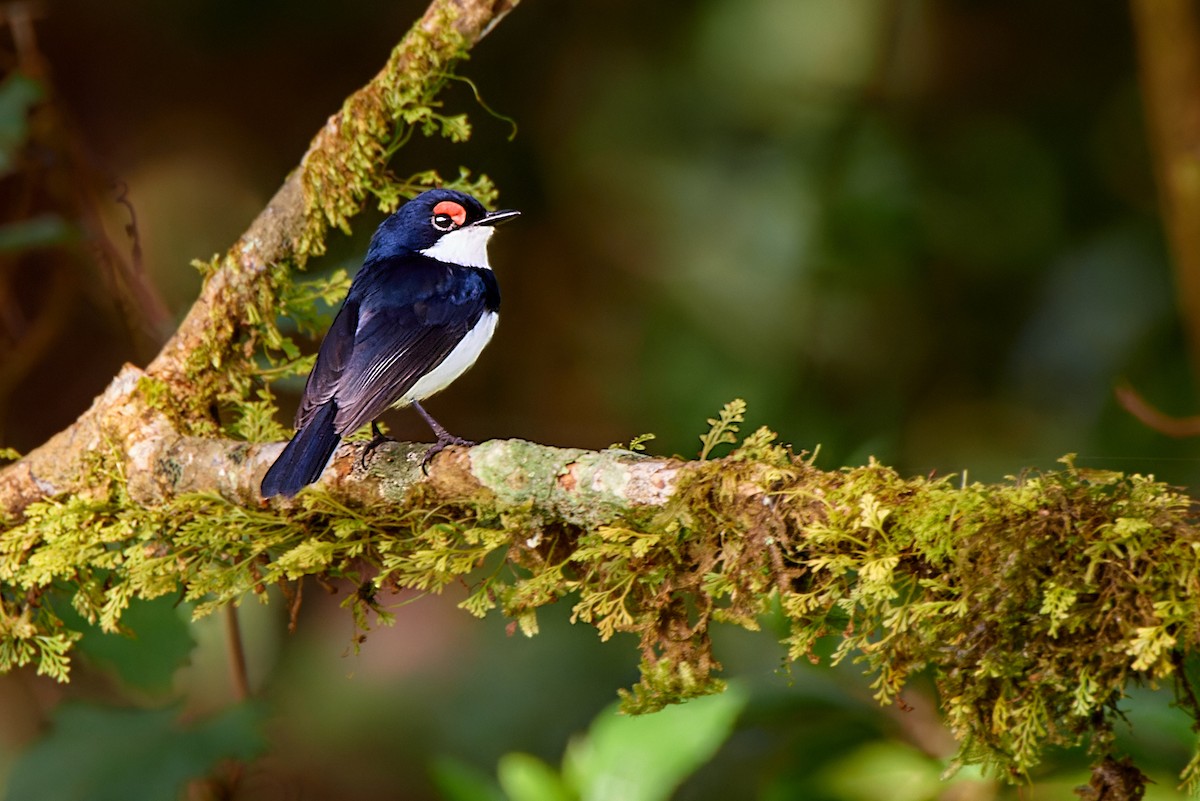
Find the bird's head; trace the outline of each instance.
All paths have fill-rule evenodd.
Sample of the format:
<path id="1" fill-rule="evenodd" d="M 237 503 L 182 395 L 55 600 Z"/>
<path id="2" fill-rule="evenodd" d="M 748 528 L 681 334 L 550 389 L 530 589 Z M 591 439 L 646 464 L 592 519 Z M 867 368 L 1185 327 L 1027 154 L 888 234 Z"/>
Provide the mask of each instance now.
<path id="1" fill-rule="evenodd" d="M 447 189 L 431 189 L 411 199 L 382 223 L 373 236 L 367 255 L 367 261 L 410 253 L 421 253 L 446 263 L 489 268 L 486 247 L 495 226 L 520 215 L 514 210 L 488 212 L 477 199 L 465 193 Z"/>

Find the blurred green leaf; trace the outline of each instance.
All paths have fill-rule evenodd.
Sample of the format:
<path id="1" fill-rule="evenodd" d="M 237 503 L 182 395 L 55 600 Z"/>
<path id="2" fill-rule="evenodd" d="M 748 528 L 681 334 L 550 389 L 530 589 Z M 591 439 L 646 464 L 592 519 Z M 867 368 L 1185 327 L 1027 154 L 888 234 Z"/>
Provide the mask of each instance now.
<path id="1" fill-rule="evenodd" d="M 511 753 L 501 757 L 498 768 L 498 774 L 501 786 L 511 801 L 572 801 L 580 796 L 571 792 L 557 772 L 538 758 L 524 753 Z"/>
<path id="2" fill-rule="evenodd" d="M 187 662 L 195 644 L 185 616 L 181 614 L 173 597 L 162 597 L 151 601 L 133 600 L 121 617 L 122 626 L 128 630 L 127 634 L 104 633 L 99 627 L 89 625 L 66 603 L 56 604 L 56 610 L 68 626 L 84 632 L 76 648 L 95 665 L 112 671 L 127 685 L 152 693 L 161 693 L 170 690 L 175 671 Z"/>
<path id="3" fill-rule="evenodd" d="M 611 706 L 595 720 L 585 738 L 571 744 L 564 761 L 564 774 L 584 801 L 664 801 L 692 773 L 708 761 L 730 735 L 733 725 L 748 700 L 745 692 L 732 685 L 725 693 L 700 698 L 647 715 L 632 717 L 617 714 L 617 705 Z"/>
<path id="4" fill-rule="evenodd" d="M 933 801 L 946 791 L 947 785 L 940 780 L 944 767 L 940 761 L 924 755 L 906 744 L 886 741 L 876 741 L 865 745 L 829 765 L 821 772 L 822 782 L 833 796 L 851 801 L 870 801 L 886 797 L 895 801 Z"/>
<path id="5" fill-rule="evenodd" d="M 0 226 L 0 253 L 27 250 L 33 248 L 57 245 L 72 241 L 76 238 L 76 230 L 57 215 L 47 214 L 36 217 Z"/>
<path id="6" fill-rule="evenodd" d="M 643 716 L 626 716 L 619 713 L 619 704 L 610 705 L 593 722 L 586 735 L 568 745 L 561 775 L 540 759 L 526 753 L 508 753 L 498 763 L 498 779 L 507 801 L 666 801 L 688 776 L 707 763 L 729 736 L 736 720 L 747 702 L 747 693 L 733 686 L 721 695 L 707 696 Z M 433 765 L 434 778 L 442 796 L 450 801 L 472 801 L 497 798 L 495 790 L 468 767 L 453 760 L 443 759 Z"/>
<path id="7" fill-rule="evenodd" d="M 186 781 L 206 775 L 221 759 L 248 759 L 263 751 L 265 744 L 261 730 L 264 714 L 256 705 L 237 705 L 214 718 L 192 725 L 180 725 L 177 706 L 151 710 L 101 707 L 83 704 L 65 704 L 55 713 L 52 731 L 18 759 L 11 774 L 5 797 L 9 801 L 29 799 L 55 799 L 59 801 L 151 801 L 176 798 Z"/>
<path id="8" fill-rule="evenodd" d="M 434 760 L 430 768 L 433 781 L 441 796 L 448 801 L 505 801 L 505 796 L 496 786 L 492 780 L 470 765 L 461 760 L 450 757 L 441 757 Z"/>
<path id="9" fill-rule="evenodd" d="M 13 73 L 0 84 L 0 175 L 8 173 L 14 168 L 16 151 L 24 144 L 28 132 L 27 117 L 29 109 L 43 97 L 43 90 L 37 82 L 19 73 Z"/>

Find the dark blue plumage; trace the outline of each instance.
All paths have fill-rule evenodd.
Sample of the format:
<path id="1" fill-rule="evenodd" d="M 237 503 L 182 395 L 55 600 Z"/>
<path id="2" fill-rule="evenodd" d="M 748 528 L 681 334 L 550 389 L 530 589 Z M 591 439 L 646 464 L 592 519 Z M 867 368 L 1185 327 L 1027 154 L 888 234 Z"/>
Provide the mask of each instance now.
<path id="1" fill-rule="evenodd" d="M 316 481 L 342 438 L 335 427 L 337 408 L 336 402 L 331 401 L 317 409 L 305 426 L 300 428 L 263 479 L 261 490 L 264 497 L 282 494 L 292 496 L 301 488 Z"/>
<path id="2" fill-rule="evenodd" d="M 418 401 L 444 388 L 471 365 L 494 331 L 500 301 L 498 285 L 487 261 L 486 246 L 494 225 L 517 216 L 513 211 L 489 213 L 471 196 L 448 190 L 432 190 L 413 199 L 382 223 L 373 237 L 364 263 L 318 352 L 296 418 L 297 433 L 265 475 L 261 487 L 263 496 L 290 496 L 317 479 L 342 438 L 379 417 L 387 407 L 413 405 L 431 425 L 438 439 L 426 459 L 449 443 L 463 442 L 445 432 L 421 407 Z"/>

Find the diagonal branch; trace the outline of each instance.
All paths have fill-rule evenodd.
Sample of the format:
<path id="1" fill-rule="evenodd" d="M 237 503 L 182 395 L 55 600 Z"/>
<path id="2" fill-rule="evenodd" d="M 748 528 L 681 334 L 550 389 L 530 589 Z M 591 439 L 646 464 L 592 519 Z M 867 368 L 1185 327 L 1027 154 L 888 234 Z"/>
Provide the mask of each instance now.
<path id="1" fill-rule="evenodd" d="M 271 266 L 290 261 L 301 263 L 310 255 L 321 253 L 328 226 L 347 227 L 348 219 L 360 211 L 371 189 L 378 184 L 387 160 L 386 145 L 406 108 L 443 80 L 457 61 L 517 4 L 517 0 L 434 0 L 422 18 L 393 51 L 387 64 L 368 84 L 350 96 L 313 139 L 299 166 L 227 254 L 176 333 L 146 370 L 148 374 L 170 382 L 188 384 L 190 371 L 205 366 L 194 358 L 202 350 L 205 358 L 217 357 L 235 341 L 236 321 L 246 320 L 245 308 L 255 302 L 259 287 Z"/>
<path id="2" fill-rule="evenodd" d="M 0 519 L 18 520 L 29 503 L 63 493 L 89 493 L 96 481 L 91 474 L 98 452 L 115 449 L 125 454 L 148 435 L 170 439 L 193 430 L 212 430 L 210 407 L 224 387 L 222 367 L 237 358 L 250 320 L 274 318 L 274 272 L 320 252 L 329 226 L 344 228 L 383 181 L 388 141 L 411 109 L 432 92 L 473 45 L 516 5 L 517 0 L 435 0 L 394 50 L 384 68 L 368 84 L 350 96 L 313 139 L 300 164 L 206 280 L 202 292 L 170 340 L 141 375 L 127 369 L 77 421 L 17 463 L 0 470 Z M 140 379 L 143 392 L 134 392 Z"/>

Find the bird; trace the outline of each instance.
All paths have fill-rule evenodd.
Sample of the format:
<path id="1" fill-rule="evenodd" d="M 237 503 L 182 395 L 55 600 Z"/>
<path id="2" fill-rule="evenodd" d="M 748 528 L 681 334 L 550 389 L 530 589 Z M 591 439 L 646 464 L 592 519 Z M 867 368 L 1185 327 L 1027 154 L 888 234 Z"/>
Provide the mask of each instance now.
<path id="1" fill-rule="evenodd" d="M 375 436 L 362 458 L 383 440 L 375 421 L 387 408 L 413 406 L 437 437 L 421 464 L 426 468 L 433 456 L 451 444 L 475 444 L 451 434 L 422 408 L 421 401 L 447 387 L 473 365 L 496 329 L 500 302 L 499 288 L 488 259 L 487 246 L 496 226 L 520 216 L 518 210 L 487 211 L 479 200 L 463 192 L 438 187 L 418 194 L 385 219 L 372 236 L 364 261 L 320 346 L 295 417 L 295 435 L 267 471 L 261 483 L 261 495 L 292 497 L 319 478 L 342 439 L 370 422 Z"/>

